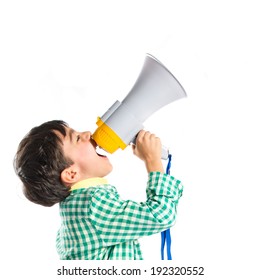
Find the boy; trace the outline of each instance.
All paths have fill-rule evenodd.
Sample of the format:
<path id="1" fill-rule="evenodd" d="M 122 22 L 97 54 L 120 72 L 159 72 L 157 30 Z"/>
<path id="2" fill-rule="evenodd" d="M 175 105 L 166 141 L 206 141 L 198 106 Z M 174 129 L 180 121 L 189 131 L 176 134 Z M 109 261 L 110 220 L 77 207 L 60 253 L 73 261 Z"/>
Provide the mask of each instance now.
<path id="1" fill-rule="evenodd" d="M 115 187 L 110 185 L 104 177 L 112 171 L 112 165 L 106 156 L 99 155 L 96 151 L 97 145 L 91 137 L 91 132 L 77 132 L 72 129 L 63 121 L 50 121 L 32 129 L 20 143 L 15 159 L 15 171 L 23 183 L 24 194 L 30 201 L 46 206 L 51 206 L 56 203 L 60 203 L 61 226 L 57 235 L 57 249 L 60 259 L 74 260 L 78 259 L 95 260 L 143 260 L 138 240 L 140 237 L 158 233 L 172 226 L 175 220 L 177 203 L 182 194 L 182 187 L 181 183 L 169 175 L 164 174 L 163 166 L 161 160 L 161 143 L 159 138 L 152 134 L 143 130 L 139 132 L 133 152 L 138 157 L 144 161 L 148 174 L 147 191 L 147 202 L 139 203 L 129 200 L 125 201 L 120 198 Z"/>

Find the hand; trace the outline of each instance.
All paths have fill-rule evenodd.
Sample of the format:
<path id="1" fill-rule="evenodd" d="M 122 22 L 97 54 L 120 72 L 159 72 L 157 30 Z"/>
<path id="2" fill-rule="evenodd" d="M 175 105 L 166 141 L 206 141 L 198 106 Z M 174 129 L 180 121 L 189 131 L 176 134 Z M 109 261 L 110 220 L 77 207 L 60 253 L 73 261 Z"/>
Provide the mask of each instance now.
<path id="1" fill-rule="evenodd" d="M 141 130 L 138 134 L 137 138 L 136 139 L 136 145 L 133 145 L 133 153 L 142 160 L 144 161 L 148 172 L 156 171 L 163 172 L 164 172 L 163 167 L 161 160 L 161 151 L 162 147 L 160 138 L 159 138 L 147 131 Z"/>

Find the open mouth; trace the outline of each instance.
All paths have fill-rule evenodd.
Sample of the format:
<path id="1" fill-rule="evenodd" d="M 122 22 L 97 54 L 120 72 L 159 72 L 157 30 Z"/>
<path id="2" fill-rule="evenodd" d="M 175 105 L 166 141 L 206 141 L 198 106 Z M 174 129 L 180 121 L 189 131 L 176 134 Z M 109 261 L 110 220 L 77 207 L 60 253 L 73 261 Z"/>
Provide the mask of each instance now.
<path id="1" fill-rule="evenodd" d="M 107 157 L 107 152 L 98 146 L 96 146 L 96 152 L 98 156 L 103 157 Z"/>
<path id="2" fill-rule="evenodd" d="M 101 157 L 107 157 L 107 155 L 108 153 L 97 145 L 97 143 L 92 139 L 91 138 L 91 142 L 96 151 L 97 155 Z"/>

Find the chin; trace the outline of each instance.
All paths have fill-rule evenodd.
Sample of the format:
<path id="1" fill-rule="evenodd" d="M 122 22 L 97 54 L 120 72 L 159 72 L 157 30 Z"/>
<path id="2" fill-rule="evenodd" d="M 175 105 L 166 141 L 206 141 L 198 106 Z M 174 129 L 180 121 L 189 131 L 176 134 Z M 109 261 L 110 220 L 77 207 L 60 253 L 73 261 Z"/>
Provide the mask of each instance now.
<path id="1" fill-rule="evenodd" d="M 109 169 L 108 168 L 107 173 L 106 171 L 104 177 L 108 175 L 112 172 L 113 168 L 112 164 Z"/>
<path id="2" fill-rule="evenodd" d="M 112 172 L 113 168 L 112 164 L 109 170 L 106 175 L 110 174 Z"/>

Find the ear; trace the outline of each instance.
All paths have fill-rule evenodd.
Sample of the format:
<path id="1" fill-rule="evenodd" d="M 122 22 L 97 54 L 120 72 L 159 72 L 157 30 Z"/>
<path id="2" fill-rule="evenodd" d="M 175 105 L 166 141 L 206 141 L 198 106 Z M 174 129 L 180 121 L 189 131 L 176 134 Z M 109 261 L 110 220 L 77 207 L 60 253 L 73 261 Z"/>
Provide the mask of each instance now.
<path id="1" fill-rule="evenodd" d="M 79 172 L 75 165 L 73 165 L 65 169 L 61 172 L 61 179 L 63 183 L 67 186 L 72 186 L 70 185 L 77 183 L 79 179 Z"/>

